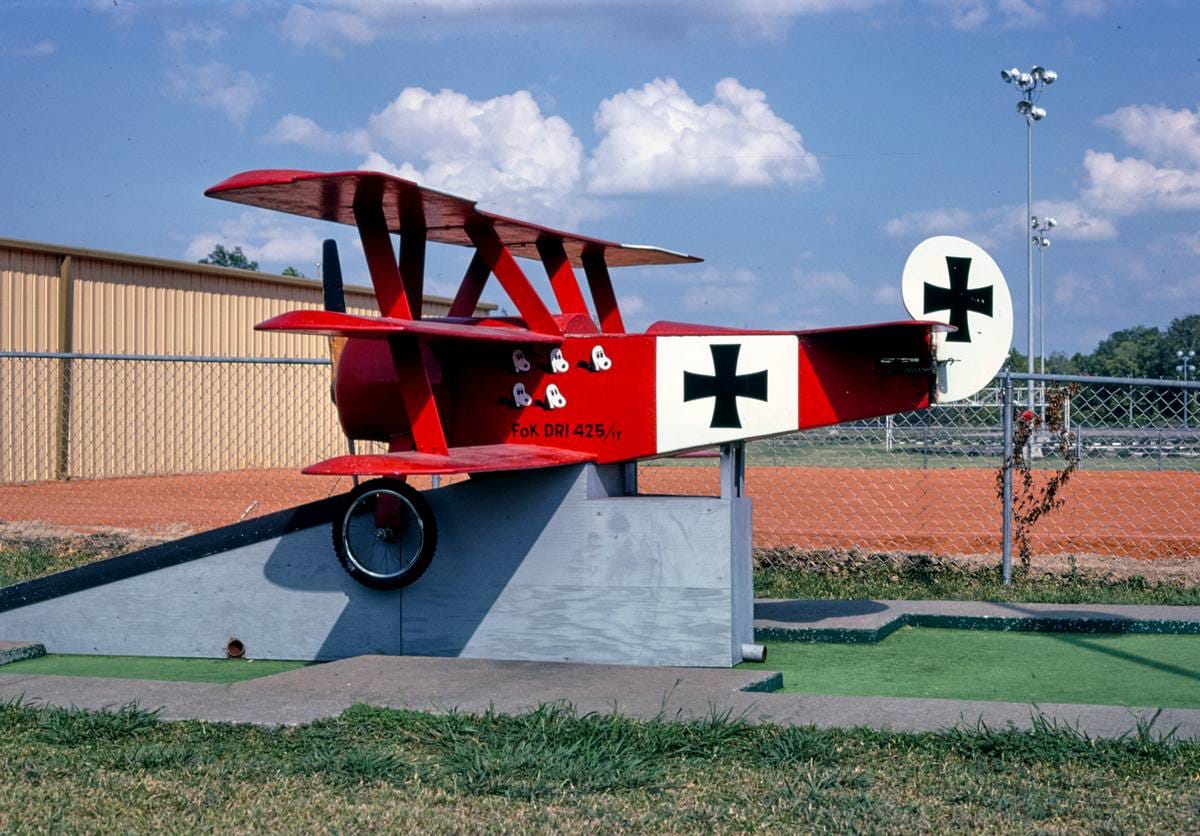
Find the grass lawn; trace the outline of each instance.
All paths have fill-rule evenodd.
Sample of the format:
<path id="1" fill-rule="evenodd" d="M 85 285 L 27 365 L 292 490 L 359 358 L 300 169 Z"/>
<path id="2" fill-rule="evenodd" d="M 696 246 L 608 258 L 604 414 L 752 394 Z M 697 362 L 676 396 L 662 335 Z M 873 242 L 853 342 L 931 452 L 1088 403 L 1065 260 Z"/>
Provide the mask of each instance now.
<path id="1" fill-rule="evenodd" d="M 1200 583 L 1155 582 L 1138 575 L 1125 578 L 1108 578 L 1087 573 L 1046 575 L 1026 575 L 1016 570 L 1011 586 L 1004 586 L 995 567 L 960 567 L 942 563 L 923 566 L 912 563 L 881 562 L 859 565 L 830 561 L 825 565 L 800 568 L 760 569 L 755 571 L 755 596 L 765 598 L 806 599 L 969 600 L 1060 603 L 1200 605 Z"/>
<path id="2" fill-rule="evenodd" d="M 0 587 L 11 585 L 97 561 L 111 555 L 104 550 L 84 546 L 79 548 L 69 547 L 59 544 L 0 541 Z"/>
<path id="3" fill-rule="evenodd" d="M 1056 702 L 1161 707 L 1200 708 L 1200 637 L 1165 635 L 1090 635 L 903 627 L 877 644 L 847 644 L 770 642 L 768 663 L 747 665 L 782 671 L 785 691 L 816 694 L 924 697 L 1036 703 Z"/>
<path id="4" fill-rule="evenodd" d="M 1163 742 L 1144 732 L 1122 741 L 1090 741 L 1069 729 L 1041 726 L 1033 732 L 975 729 L 926 735 L 753 726 L 725 717 L 686 723 L 575 715 L 562 708 L 544 708 L 522 717 L 439 716 L 356 706 L 337 719 L 299 727 L 274 729 L 192 722 L 162 723 L 130 707 L 106 713 L 0 706 L 0 830 L 8 831 L 286 831 L 360 832 L 382 830 L 433 832 L 526 831 L 585 833 L 634 829 L 727 832 L 757 829 L 827 833 L 939 831 L 1184 832 L 1195 829 L 1200 798 L 1200 744 Z"/>
<path id="5" fill-rule="evenodd" d="M 0 666 L 0 677 L 8 675 L 48 675 L 94 677 L 108 677 L 222 684 L 244 681 L 308 666 L 308 662 L 263 660 L 172 658 L 54 654 Z"/>

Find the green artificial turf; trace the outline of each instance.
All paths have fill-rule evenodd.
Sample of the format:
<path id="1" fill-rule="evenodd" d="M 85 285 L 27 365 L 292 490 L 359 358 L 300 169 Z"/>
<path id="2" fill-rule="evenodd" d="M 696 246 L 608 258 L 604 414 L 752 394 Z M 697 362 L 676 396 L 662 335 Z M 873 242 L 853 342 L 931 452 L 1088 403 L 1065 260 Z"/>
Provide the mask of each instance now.
<path id="1" fill-rule="evenodd" d="M 785 692 L 837 695 L 865 695 L 965 699 L 1030 703 L 1071 703 L 1200 708 L 1200 637 L 1168 635 L 1112 635 L 1012 632 L 904 627 L 877 644 L 847 644 L 770 642 L 768 662 L 748 666 L 782 671 Z"/>
<path id="2" fill-rule="evenodd" d="M 74 655 L 49 655 L 0 666 L 0 675 L 48 675 L 117 678 L 210 683 L 222 684 L 244 681 L 301 668 L 310 663 L 297 661 L 229 659 L 211 659 Z"/>

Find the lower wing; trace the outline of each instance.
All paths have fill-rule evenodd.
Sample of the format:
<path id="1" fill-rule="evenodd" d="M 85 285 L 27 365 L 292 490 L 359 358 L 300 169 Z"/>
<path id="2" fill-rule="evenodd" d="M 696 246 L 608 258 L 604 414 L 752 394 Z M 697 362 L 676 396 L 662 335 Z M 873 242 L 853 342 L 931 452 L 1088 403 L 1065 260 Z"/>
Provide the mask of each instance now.
<path id="1" fill-rule="evenodd" d="M 562 466 L 595 461 L 596 456 L 592 454 L 537 445 L 511 444 L 494 444 L 450 448 L 446 455 L 414 451 L 340 456 L 314 464 L 304 469 L 303 473 L 311 475 L 390 476 L 421 475 L 444 475 L 464 473 L 500 472 Z"/>

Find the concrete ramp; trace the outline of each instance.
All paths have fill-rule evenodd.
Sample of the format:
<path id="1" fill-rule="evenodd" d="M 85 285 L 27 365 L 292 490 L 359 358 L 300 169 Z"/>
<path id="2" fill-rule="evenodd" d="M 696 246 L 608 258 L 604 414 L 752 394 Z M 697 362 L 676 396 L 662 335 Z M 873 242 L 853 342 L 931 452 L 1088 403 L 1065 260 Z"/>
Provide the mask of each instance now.
<path id="1" fill-rule="evenodd" d="M 620 468 L 584 465 L 485 477 L 426 492 L 439 524 L 439 546 L 430 569 L 409 588 L 387 592 L 364 588 L 346 575 L 333 554 L 329 525 L 339 503 L 324 501 L 0 590 L 0 639 L 40 642 L 51 653 L 219 657 L 235 639 L 250 658 L 331 660 L 369 653 L 649 665 L 729 666 L 741 661 L 742 644 L 753 642 L 749 499 L 739 498 L 623 496 Z"/>

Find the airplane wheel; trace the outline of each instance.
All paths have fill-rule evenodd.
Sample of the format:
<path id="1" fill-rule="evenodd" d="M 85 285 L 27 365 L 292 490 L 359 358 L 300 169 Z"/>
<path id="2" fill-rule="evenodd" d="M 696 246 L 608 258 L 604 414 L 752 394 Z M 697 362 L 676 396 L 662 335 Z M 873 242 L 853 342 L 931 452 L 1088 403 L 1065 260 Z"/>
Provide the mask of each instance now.
<path id="1" fill-rule="evenodd" d="M 333 523 L 333 544 L 339 560 L 350 576 L 367 587 L 386 590 L 402 588 L 417 580 L 429 566 L 436 548 L 437 530 L 432 510 L 422 494 L 404 482 L 382 478 L 362 483 L 349 494 L 344 507 Z"/>

